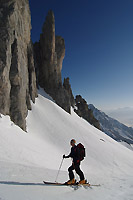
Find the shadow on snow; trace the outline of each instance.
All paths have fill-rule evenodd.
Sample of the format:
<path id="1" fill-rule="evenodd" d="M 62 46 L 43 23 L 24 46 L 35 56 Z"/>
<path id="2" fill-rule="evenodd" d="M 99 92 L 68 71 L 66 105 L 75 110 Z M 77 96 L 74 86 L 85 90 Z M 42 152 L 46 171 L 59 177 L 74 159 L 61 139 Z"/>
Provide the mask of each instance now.
<path id="1" fill-rule="evenodd" d="M 26 186 L 43 186 L 46 184 L 42 183 L 24 183 L 12 181 L 0 181 L 0 184 L 11 185 L 16 185 L 20 186 L 18 185 L 23 186 L 21 185 Z"/>

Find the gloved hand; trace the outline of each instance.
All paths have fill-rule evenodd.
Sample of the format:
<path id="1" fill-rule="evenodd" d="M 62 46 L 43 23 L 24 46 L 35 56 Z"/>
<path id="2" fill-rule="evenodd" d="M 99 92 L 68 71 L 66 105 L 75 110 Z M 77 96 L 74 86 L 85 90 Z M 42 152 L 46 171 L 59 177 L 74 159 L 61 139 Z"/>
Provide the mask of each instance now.
<path id="1" fill-rule="evenodd" d="M 65 154 L 64 156 L 63 154 L 63 159 L 66 158 Z"/>

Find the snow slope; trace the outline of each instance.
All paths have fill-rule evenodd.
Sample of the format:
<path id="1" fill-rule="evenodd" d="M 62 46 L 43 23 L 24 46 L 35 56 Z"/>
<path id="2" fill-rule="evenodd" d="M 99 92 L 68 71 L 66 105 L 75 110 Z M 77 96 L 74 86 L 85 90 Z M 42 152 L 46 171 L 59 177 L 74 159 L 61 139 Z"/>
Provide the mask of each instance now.
<path id="1" fill-rule="evenodd" d="M 27 133 L 24 132 L 18 127 L 11 122 L 8 116 L 3 116 L 0 119 L 0 200 L 35 200 L 56 199 L 60 200 L 71 199 L 79 199 L 83 198 L 91 200 L 95 200 L 99 199 L 106 200 L 133 200 L 133 152 L 115 141 L 103 133 L 92 126 L 87 122 L 79 117 L 72 111 L 72 115 L 70 115 L 63 110 L 53 102 L 51 98 L 44 92 L 40 91 L 40 95 L 36 100 L 36 104 L 32 106 L 32 111 L 29 111 L 27 119 Z M 44 180 L 55 181 L 56 176 L 64 153 L 68 154 L 70 150 L 69 140 L 75 138 L 77 142 L 81 142 L 85 145 L 87 157 L 85 159 L 82 163 L 81 167 L 85 173 L 86 178 L 93 184 L 101 184 L 101 187 L 94 187 L 96 188 L 85 190 L 83 187 L 76 191 L 69 187 L 64 186 L 62 187 L 54 187 L 46 186 L 41 182 Z M 59 182 L 65 182 L 68 178 L 67 168 L 71 165 L 71 159 L 64 159 L 62 167 L 58 179 Z"/>

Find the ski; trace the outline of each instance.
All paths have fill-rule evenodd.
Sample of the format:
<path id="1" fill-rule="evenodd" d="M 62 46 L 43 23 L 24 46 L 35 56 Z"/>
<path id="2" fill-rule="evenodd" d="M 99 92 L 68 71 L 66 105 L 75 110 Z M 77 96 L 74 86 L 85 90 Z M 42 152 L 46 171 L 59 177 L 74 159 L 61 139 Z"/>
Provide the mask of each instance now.
<path id="1" fill-rule="evenodd" d="M 57 186 L 60 185 L 58 186 L 65 185 L 65 183 L 52 182 L 49 182 L 43 181 L 44 184 L 49 185 L 53 185 Z"/>
<path id="2" fill-rule="evenodd" d="M 50 185 L 53 186 L 51 185 L 58 186 L 79 186 L 90 187 L 97 186 L 97 187 L 101 185 L 99 184 L 89 184 L 91 183 L 79 184 L 78 183 L 74 184 L 68 185 L 64 183 L 52 182 L 48 182 L 44 181 L 42 182 L 46 185 Z"/>

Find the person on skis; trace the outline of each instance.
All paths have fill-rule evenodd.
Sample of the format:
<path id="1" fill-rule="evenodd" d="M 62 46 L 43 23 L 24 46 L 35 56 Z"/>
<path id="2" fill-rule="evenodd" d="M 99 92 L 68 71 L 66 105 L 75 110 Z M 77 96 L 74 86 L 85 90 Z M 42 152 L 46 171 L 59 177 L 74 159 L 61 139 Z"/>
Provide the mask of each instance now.
<path id="1" fill-rule="evenodd" d="M 76 182 L 74 176 L 73 170 L 75 170 L 78 175 L 79 175 L 80 179 L 79 184 L 85 184 L 86 182 L 85 177 L 84 179 L 84 175 L 80 168 L 80 162 L 81 162 L 79 154 L 79 149 L 77 148 L 75 139 L 73 139 L 70 141 L 70 145 L 73 147 L 71 147 L 71 151 L 69 155 L 67 156 L 63 155 L 63 158 L 67 158 L 71 157 L 72 159 L 72 165 L 68 168 L 69 176 L 70 180 L 65 183 L 66 184 L 75 184 Z"/>

